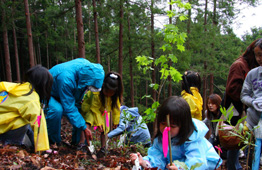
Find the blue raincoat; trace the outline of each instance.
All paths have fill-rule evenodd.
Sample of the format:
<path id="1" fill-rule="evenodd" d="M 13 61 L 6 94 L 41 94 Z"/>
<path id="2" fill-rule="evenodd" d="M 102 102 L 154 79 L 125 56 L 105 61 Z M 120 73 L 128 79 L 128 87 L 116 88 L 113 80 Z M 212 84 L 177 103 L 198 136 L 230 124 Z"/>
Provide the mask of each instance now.
<path id="1" fill-rule="evenodd" d="M 104 72 L 103 67 L 99 64 L 94 64 L 83 58 L 79 58 L 63 63 L 59 64 L 50 69 L 50 73 L 52 74 L 54 83 L 53 81 L 51 96 L 48 107 L 46 111 L 46 118 L 47 122 L 48 132 L 49 139 L 51 144 L 56 143 L 61 143 L 61 137 L 60 135 L 61 131 L 61 122 L 62 116 L 66 116 L 69 121 L 73 126 L 75 128 L 83 130 L 86 129 L 85 121 L 79 111 L 81 107 L 81 103 L 84 93 L 88 86 L 92 86 L 97 88 L 101 88 L 103 83 L 104 76 Z"/>
<path id="2" fill-rule="evenodd" d="M 115 136 L 117 136 L 125 132 L 125 130 L 128 134 L 127 133 L 128 138 L 126 141 L 127 143 L 130 139 L 130 143 L 135 143 L 150 144 L 151 140 L 151 137 L 147 126 L 145 123 L 141 123 L 142 119 L 142 118 L 138 112 L 138 108 L 137 107 L 129 108 L 125 106 L 121 106 L 121 108 L 120 121 L 118 127 L 109 133 L 108 132 L 108 137 L 111 138 Z M 127 113 L 125 114 L 124 115 L 124 110 Z"/>
<path id="3" fill-rule="evenodd" d="M 179 140 L 175 137 L 171 139 L 172 144 L 172 159 L 173 161 L 177 160 L 186 164 L 189 169 L 197 163 L 202 163 L 202 165 L 194 170 L 214 170 L 217 164 L 218 168 L 222 163 L 222 161 L 210 142 L 205 138 L 205 135 L 208 131 L 208 129 L 204 123 L 196 119 L 192 119 L 197 130 L 193 132 L 193 133 L 189 138 L 190 141 L 186 141 L 183 145 L 174 145 Z M 169 155 L 169 151 L 166 158 L 164 156 L 162 146 L 162 137 L 160 137 L 160 141 L 158 137 L 154 139 L 153 146 L 149 148 L 148 152 L 148 156 L 143 157 L 143 159 L 149 161 L 152 167 L 157 167 L 162 170 L 166 169 L 166 165 L 170 162 Z M 179 165 L 175 165 L 178 167 L 179 169 Z"/>

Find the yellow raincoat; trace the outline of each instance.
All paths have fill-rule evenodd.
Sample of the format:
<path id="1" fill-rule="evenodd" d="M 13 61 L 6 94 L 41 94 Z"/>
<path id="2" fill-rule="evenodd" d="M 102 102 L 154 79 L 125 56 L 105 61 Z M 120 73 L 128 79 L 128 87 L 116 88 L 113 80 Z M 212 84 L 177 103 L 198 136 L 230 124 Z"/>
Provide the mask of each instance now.
<path id="1" fill-rule="evenodd" d="M 36 144 L 38 129 L 38 123 L 36 122 L 37 118 L 40 114 L 40 100 L 38 94 L 34 91 L 29 95 L 25 95 L 30 91 L 31 87 L 30 83 L 22 83 L 24 84 L 5 82 L 0 82 L 0 93 L 4 91 L 9 93 L 1 93 L 6 95 L 0 95 L 0 134 L 19 128 L 28 124 L 30 124 L 34 133 L 34 142 L 36 148 Z M 37 151 L 49 150 L 49 142 L 48 138 L 46 122 L 45 117 L 43 111 L 42 113 L 39 137 L 37 148 Z"/>
<path id="2" fill-rule="evenodd" d="M 182 97 L 186 100 L 190 107 L 192 118 L 195 118 L 201 121 L 202 121 L 202 114 L 203 104 L 203 100 L 200 93 L 199 92 L 198 88 L 194 87 L 190 87 L 190 91 L 191 91 L 193 95 L 192 95 L 188 93 L 184 90 L 181 92 Z"/>
<path id="3" fill-rule="evenodd" d="M 118 98 L 117 103 L 118 108 L 116 108 L 112 109 L 111 106 L 112 100 L 111 102 L 111 97 L 106 97 L 105 103 L 106 107 L 106 108 L 102 106 L 99 95 L 100 92 L 94 92 L 88 91 L 84 98 L 83 102 L 81 106 L 82 111 L 82 115 L 86 122 L 91 124 L 91 126 L 99 126 L 103 125 L 103 128 L 106 133 L 108 133 L 110 129 L 111 128 L 107 127 L 105 122 L 106 118 L 106 114 L 104 114 L 104 112 L 106 109 L 108 113 L 109 123 L 110 121 L 110 111 L 112 114 L 113 124 L 115 125 L 119 124 L 120 116 L 120 103 Z M 105 126 L 106 128 L 106 130 L 105 131 Z"/>

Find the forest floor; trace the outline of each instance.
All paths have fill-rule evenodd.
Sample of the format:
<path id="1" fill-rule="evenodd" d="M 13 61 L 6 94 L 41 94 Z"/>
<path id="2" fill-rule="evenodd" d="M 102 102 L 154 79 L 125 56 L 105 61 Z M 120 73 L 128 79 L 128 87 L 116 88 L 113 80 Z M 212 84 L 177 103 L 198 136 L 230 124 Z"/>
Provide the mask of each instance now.
<path id="1" fill-rule="evenodd" d="M 0 170 L 17 170 L 15 169 L 31 170 L 33 169 L 40 170 L 38 169 L 45 170 L 64 169 L 69 170 L 83 170 L 87 169 L 94 170 L 131 170 L 132 166 L 129 157 L 129 153 L 140 152 L 144 155 L 146 154 L 146 150 L 141 146 L 137 145 L 133 145 L 132 147 L 120 147 L 120 148 L 116 146 L 116 141 L 109 142 L 108 148 L 109 148 L 106 154 L 95 157 L 82 151 L 77 151 L 76 146 L 70 145 L 71 137 L 71 131 L 72 127 L 65 118 L 62 122 L 62 132 L 61 132 L 63 143 L 62 145 L 56 148 L 57 152 L 56 154 L 52 153 L 51 154 L 41 153 L 33 153 L 28 150 L 18 146 L 0 145 Z M 97 152 L 99 149 L 98 134 L 94 132 L 93 133 L 95 149 Z M 243 169 L 246 169 L 246 159 L 239 159 Z M 218 169 L 226 170 L 226 160 L 223 160 L 223 165 Z"/>

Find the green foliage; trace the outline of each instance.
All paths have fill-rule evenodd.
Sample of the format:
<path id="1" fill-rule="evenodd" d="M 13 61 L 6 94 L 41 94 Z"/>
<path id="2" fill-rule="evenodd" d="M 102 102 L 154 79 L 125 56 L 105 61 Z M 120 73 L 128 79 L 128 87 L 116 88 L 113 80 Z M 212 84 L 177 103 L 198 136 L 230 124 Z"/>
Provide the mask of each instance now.
<path id="1" fill-rule="evenodd" d="M 177 57 L 176 56 L 173 52 L 174 46 L 181 52 L 185 51 L 184 45 L 187 35 L 186 33 L 182 32 L 180 32 L 177 26 L 172 24 L 167 24 L 163 30 L 163 31 L 158 33 L 158 35 L 163 35 L 165 43 L 160 48 L 163 52 L 164 54 L 154 60 L 153 58 L 144 56 L 140 56 L 136 57 L 137 65 L 138 65 L 138 69 L 142 69 L 144 74 L 149 73 L 152 69 L 152 64 L 160 67 L 159 70 L 161 82 L 160 84 L 152 83 L 149 87 L 153 88 L 159 94 L 157 95 L 160 96 L 162 87 L 164 86 L 167 79 L 169 75 L 174 82 L 179 82 L 182 78 L 182 74 L 175 68 L 171 65 L 169 65 L 169 60 L 173 63 L 177 63 L 178 61 Z M 158 100 L 153 102 L 152 106 L 145 111 L 147 117 L 150 121 L 154 121 L 156 114 L 157 107 L 160 105 L 159 103 L 159 96 L 158 99 Z M 180 0 L 176 1 L 171 0 L 170 4 L 173 5 L 175 4 L 178 8 L 183 9 L 189 9 L 191 8 L 190 4 L 186 3 L 186 4 L 182 3 Z M 168 16 L 171 17 L 178 17 L 181 21 L 185 19 L 186 19 L 186 15 L 182 13 L 178 13 L 175 11 L 168 11 Z M 151 96 L 150 97 L 152 100 Z"/>
<path id="2" fill-rule="evenodd" d="M 244 149 L 248 146 L 255 146 L 252 140 L 250 143 L 251 134 L 253 133 L 251 131 L 247 131 L 243 132 L 243 130 L 244 126 L 242 122 L 246 119 L 247 116 L 245 116 L 238 120 L 237 124 L 234 127 L 231 123 L 231 120 L 233 116 L 233 110 L 234 106 L 233 106 L 227 110 L 226 111 L 225 107 L 220 107 L 220 110 L 224 117 L 225 117 L 225 121 L 224 119 L 220 119 L 212 120 L 212 122 L 219 122 L 224 121 L 231 126 L 233 130 L 230 134 L 233 136 L 238 136 L 241 142 L 239 144 L 243 143 L 245 145 L 241 148 L 242 150 Z M 220 126 L 219 128 L 221 128 Z M 221 130 L 223 130 L 222 128 Z"/>
<path id="3" fill-rule="evenodd" d="M 190 169 L 188 167 L 184 162 L 181 162 L 177 160 L 174 160 L 173 163 L 181 168 L 178 169 L 188 170 L 193 170 L 199 167 L 202 167 L 200 166 L 204 163 L 196 163 L 196 164 L 191 166 Z"/>

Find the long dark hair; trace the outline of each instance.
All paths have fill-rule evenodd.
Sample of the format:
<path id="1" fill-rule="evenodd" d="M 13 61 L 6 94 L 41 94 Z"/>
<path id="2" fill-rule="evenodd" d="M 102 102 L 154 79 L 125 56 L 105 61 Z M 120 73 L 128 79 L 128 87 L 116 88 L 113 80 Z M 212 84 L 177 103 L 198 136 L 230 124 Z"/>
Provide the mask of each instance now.
<path id="1" fill-rule="evenodd" d="M 199 91 L 201 88 L 201 78 L 199 74 L 199 73 L 192 71 L 187 71 L 183 74 L 182 78 L 183 82 L 182 80 L 182 90 L 185 90 L 186 92 L 191 94 L 192 96 L 192 92 L 190 91 L 190 87 L 194 87 L 198 88 Z"/>
<path id="2" fill-rule="evenodd" d="M 219 113 L 220 105 L 222 100 L 220 96 L 217 94 L 212 94 L 208 96 L 206 104 L 207 112 L 207 117 L 210 121 L 211 119 L 211 115 L 213 114 L 214 117 L 217 118 L 219 117 L 220 111 Z M 212 104 L 215 104 L 218 110 L 217 109 L 217 113 L 213 113 L 210 111 L 209 112 L 208 105 L 208 100 L 210 100 Z"/>
<path id="3" fill-rule="evenodd" d="M 30 91 L 25 95 L 27 95 L 31 94 L 33 91 L 34 90 L 37 92 L 40 98 L 40 102 L 47 104 L 48 104 L 49 100 L 51 96 L 51 92 L 53 80 L 53 78 L 51 74 L 48 69 L 40 65 L 36 65 L 28 70 L 25 75 L 25 81 L 30 83 L 32 87 Z"/>
<path id="4" fill-rule="evenodd" d="M 254 41 L 248 46 L 246 50 L 242 55 L 241 57 L 243 57 L 247 62 L 249 66 L 249 69 L 252 69 L 258 66 L 259 66 L 259 65 L 256 60 L 254 52 L 254 48 L 258 46 L 262 49 L 262 39 L 260 39 L 262 38 L 258 39 Z"/>
<path id="5" fill-rule="evenodd" d="M 116 72 L 112 71 L 110 71 L 110 72 L 106 74 L 104 80 L 100 94 L 100 99 L 102 103 L 102 104 L 105 108 L 105 96 L 103 92 L 104 89 L 108 89 L 116 91 L 115 92 L 115 94 L 111 97 L 112 101 L 111 109 L 112 108 L 118 107 L 117 104 L 118 97 L 121 104 L 123 100 L 123 87 L 122 78 L 120 74 Z"/>
<path id="6" fill-rule="evenodd" d="M 161 139 L 161 133 L 159 128 L 161 122 L 166 122 L 166 115 L 170 114 L 170 124 L 174 124 L 178 126 L 180 128 L 179 132 L 177 136 L 179 140 L 176 144 L 176 145 L 180 145 L 189 140 L 189 138 L 195 129 L 195 131 L 197 131 L 192 120 L 190 108 L 189 104 L 181 97 L 176 96 L 172 96 L 167 98 L 159 108 L 158 110 L 157 123 L 157 133 L 155 137 L 156 138 L 157 136 L 160 141 Z"/>

